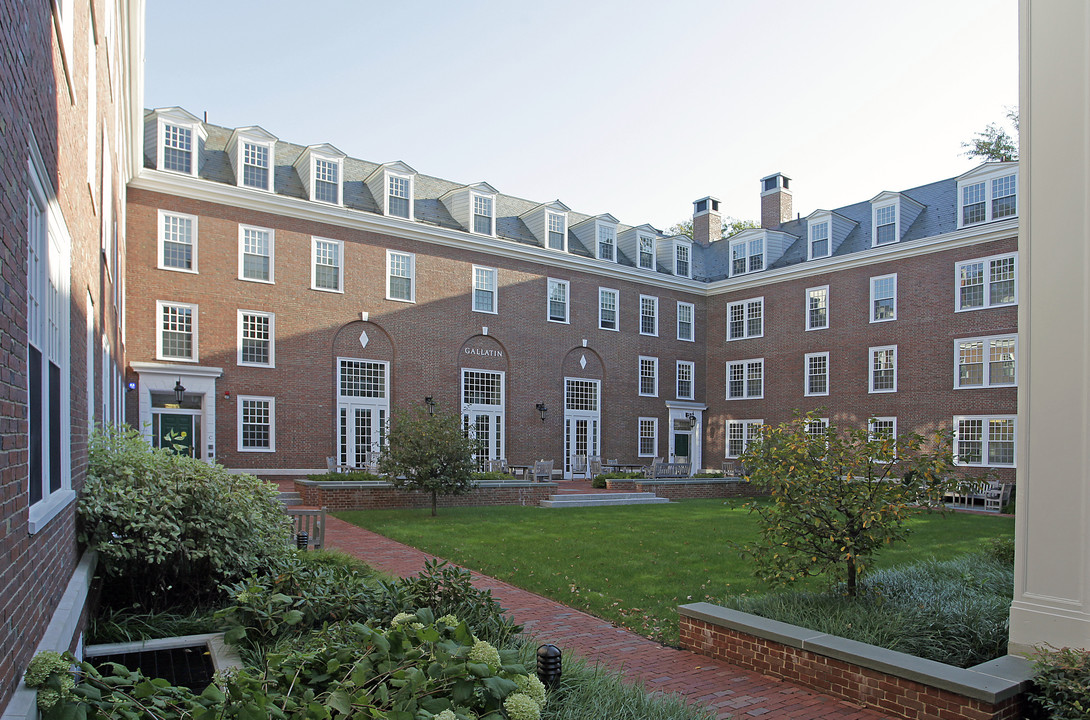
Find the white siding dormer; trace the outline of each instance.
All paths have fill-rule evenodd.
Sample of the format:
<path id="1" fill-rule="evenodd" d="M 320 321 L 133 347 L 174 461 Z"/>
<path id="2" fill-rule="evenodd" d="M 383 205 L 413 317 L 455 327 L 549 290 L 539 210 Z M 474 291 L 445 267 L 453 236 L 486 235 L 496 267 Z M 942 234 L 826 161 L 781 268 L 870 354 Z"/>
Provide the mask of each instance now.
<path id="1" fill-rule="evenodd" d="M 685 235 L 679 235 L 659 242 L 659 253 L 658 260 L 661 265 L 669 269 L 672 274 L 682 277 L 692 278 L 693 241 Z"/>
<path id="2" fill-rule="evenodd" d="M 548 203 L 544 203 L 524 213 L 520 217 L 533 235 L 544 248 L 563 252 L 567 252 L 568 207 L 558 200 Z"/>
<path id="3" fill-rule="evenodd" d="M 922 204 L 900 193 L 885 191 L 871 200 L 872 216 L 871 247 L 899 242 L 925 207 Z"/>
<path id="4" fill-rule="evenodd" d="M 783 255 L 787 248 L 799 238 L 787 233 L 759 228 L 750 228 L 737 233 L 729 238 L 730 266 L 730 277 L 756 272 L 766 269 Z"/>
<path id="5" fill-rule="evenodd" d="M 607 213 L 590 218 L 572 226 L 571 230 L 593 257 L 610 262 L 617 262 L 617 232 L 619 221 L 611 215 Z"/>
<path id="6" fill-rule="evenodd" d="M 835 253 L 851 231 L 856 227 L 857 223 L 837 213 L 825 210 L 817 210 L 807 217 L 806 239 L 807 243 L 807 259 L 812 260 L 830 256 Z"/>
<path id="7" fill-rule="evenodd" d="M 397 161 L 380 165 L 364 181 L 372 195 L 380 213 L 387 216 L 398 217 L 409 220 L 414 220 L 415 175 L 416 171 L 405 163 Z"/>
<path id="8" fill-rule="evenodd" d="M 345 154 L 330 144 L 321 144 L 307 147 L 295 162 L 294 166 L 311 201 L 343 206 L 343 169 Z"/>
<path id="9" fill-rule="evenodd" d="M 618 249 L 633 262 L 636 267 L 643 270 L 656 271 L 659 258 L 660 249 L 663 244 L 659 231 L 649 224 L 643 224 L 636 227 L 626 229 L 618 234 Z M 673 266 L 668 260 L 665 264 L 668 268 Z"/>
<path id="10" fill-rule="evenodd" d="M 234 129 L 225 149 L 235 175 L 237 186 L 272 192 L 274 188 L 275 160 L 275 143 L 279 139 L 258 126 Z"/>
<path id="11" fill-rule="evenodd" d="M 197 177 L 207 132 L 199 118 L 178 107 L 155 109 L 156 123 L 145 123 L 145 145 L 149 144 L 153 148 L 157 169 Z"/>
<path id="12" fill-rule="evenodd" d="M 471 184 L 449 191 L 440 198 L 451 215 L 467 232 L 492 237 L 496 235 L 496 203 L 498 191 L 486 182 Z"/>
<path id="13" fill-rule="evenodd" d="M 1018 217 L 1017 197 L 1018 169 L 1018 162 L 988 162 L 957 178 L 957 220 L 959 228 L 1010 218 Z"/>

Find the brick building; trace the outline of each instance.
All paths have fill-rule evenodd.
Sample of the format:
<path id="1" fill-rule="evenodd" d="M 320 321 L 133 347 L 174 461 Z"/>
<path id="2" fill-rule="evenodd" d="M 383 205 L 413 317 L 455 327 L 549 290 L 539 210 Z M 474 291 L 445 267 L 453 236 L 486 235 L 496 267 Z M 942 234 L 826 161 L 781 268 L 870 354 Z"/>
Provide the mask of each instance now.
<path id="1" fill-rule="evenodd" d="M 125 234 L 124 187 L 139 166 L 140 109 L 142 105 L 143 3 L 139 0 L 56 0 L 53 4 L 0 0 L 0 314 L 0 537 L 0 704 L 4 718 L 36 717 L 33 693 L 20 686 L 26 663 L 38 649 L 66 650 L 78 646 L 93 560 L 77 547 L 74 509 L 86 470 L 88 428 L 95 422 L 119 422 L 123 406 Z"/>
<path id="2" fill-rule="evenodd" d="M 379 444 L 388 413 L 432 400 L 463 415 L 487 455 L 519 463 L 552 457 L 569 472 L 573 455 L 596 455 L 633 462 L 678 455 L 709 469 L 741 454 L 756 424 L 786 421 L 794 410 L 823 408 L 822 417 L 884 433 L 945 427 L 955 430 L 962 464 L 987 466 L 1013 479 L 1017 292 L 1017 166 L 988 162 L 963 176 L 796 218 L 789 178 L 776 174 L 761 180 L 762 226 L 724 238 L 718 200 L 710 196 L 694 202 L 694 238 L 666 235 L 647 224 L 627 225 L 610 215 L 582 215 L 560 202 L 534 202 L 501 193 L 487 183 L 461 184 L 423 175 L 401 161 L 382 164 L 347 157 L 332 145 L 291 145 L 259 127 L 227 128 L 209 124 L 179 108 L 163 108 L 145 115 L 144 167 L 128 189 L 130 366 L 140 391 L 131 394 L 128 417 L 157 442 L 172 431 L 196 438 L 196 455 L 268 476 L 320 470 L 331 455 L 353 465 Z"/>

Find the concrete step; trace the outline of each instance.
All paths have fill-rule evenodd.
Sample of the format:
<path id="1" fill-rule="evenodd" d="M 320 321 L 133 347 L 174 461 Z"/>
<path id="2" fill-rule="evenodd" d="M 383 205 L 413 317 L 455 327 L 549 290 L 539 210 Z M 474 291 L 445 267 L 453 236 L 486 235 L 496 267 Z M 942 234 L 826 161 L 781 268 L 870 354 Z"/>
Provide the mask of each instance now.
<path id="1" fill-rule="evenodd" d="M 563 496 L 551 495 L 550 499 L 541 501 L 541 507 L 548 508 L 580 507 L 669 503 L 668 499 L 659 497 L 653 493 L 647 492 L 634 492 L 630 493 L 595 493 Z"/>
<path id="2" fill-rule="evenodd" d="M 291 491 L 281 491 L 278 496 L 281 503 L 286 506 L 297 506 L 302 505 L 302 500 L 299 492 Z"/>

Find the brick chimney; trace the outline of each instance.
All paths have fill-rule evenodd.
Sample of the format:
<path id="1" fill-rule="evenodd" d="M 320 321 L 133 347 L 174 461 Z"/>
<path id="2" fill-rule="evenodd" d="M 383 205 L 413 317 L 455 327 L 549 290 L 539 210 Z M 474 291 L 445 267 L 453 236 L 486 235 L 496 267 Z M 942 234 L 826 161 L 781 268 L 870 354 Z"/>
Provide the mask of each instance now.
<path id="1" fill-rule="evenodd" d="M 706 247 L 721 239 L 722 220 L 719 208 L 719 199 L 710 196 L 694 201 L 693 228 L 693 240 L 701 245 Z"/>
<path id="2" fill-rule="evenodd" d="M 790 178 L 779 172 L 761 179 L 761 227 L 767 229 L 777 229 L 784 223 L 792 219 L 793 207 L 791 192 L 789 188 Z"/>

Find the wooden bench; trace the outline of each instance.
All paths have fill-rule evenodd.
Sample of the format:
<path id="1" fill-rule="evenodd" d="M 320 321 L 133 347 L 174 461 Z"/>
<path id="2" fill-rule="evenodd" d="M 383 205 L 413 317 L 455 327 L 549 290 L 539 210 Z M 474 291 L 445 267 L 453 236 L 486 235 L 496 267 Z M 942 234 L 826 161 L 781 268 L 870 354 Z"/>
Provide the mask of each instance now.
<path id="1" fill-rule="evenodd" d="M 691 462 L 656 462 L 651 466 L 649 477 L 653 479 L 672 479 L 687 478 L 691 477 Z"/>
<path id="2" fill-rule="evenodd" d="M 328 472 L 333 473 L 365 472 L 375 474 L 377 471 L 377 454 L 367 453 L 367 463 L 363 466 L 356 466 L 338 463 L 336 457 L 327 457 L 327 468 Z"/>
<path id="3" fill-rule="evenodd" d="M 312 546 L 315 549 L 322 549 L 324 545 L 324 538 L 327 508 L 323 507 L 319 509 L 290 507 L 285 507 L 285 511 L 292 520 L 294 528 L 292 542 L 295 542 L 301 532 L 306 532 L 308 536 L 308 547 Z"/>

